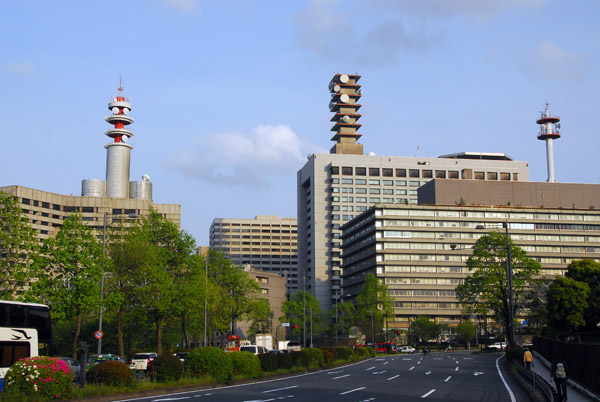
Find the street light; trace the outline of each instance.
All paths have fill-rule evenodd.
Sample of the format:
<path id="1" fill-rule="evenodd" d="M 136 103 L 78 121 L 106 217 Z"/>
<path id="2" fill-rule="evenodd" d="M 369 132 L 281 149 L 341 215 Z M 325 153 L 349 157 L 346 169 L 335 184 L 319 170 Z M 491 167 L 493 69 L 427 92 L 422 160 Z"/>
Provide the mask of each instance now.
<path id="1" fill-rule="evenodd" d="M 509 233 L 509 227 L 508 222 L 504 222 L 500 225 L 505 229 L 506 247 L 507 252 L 506 267 L 507 276 L 508 298 L 509 319 L 508 326 L 508 330 L 509 330 L 507 335 L 509 344 L 514 347 L 515 346 L 514 341 L 515 337 L 514 326 L 513 296 L 512 273 L 512 266 L 511 247 Z M 483 225 L 477 225 L 475 229 L 484 229 L 487 227 Z"/>
<path id="2" fill-rule="evenodd" d="M 103 270 L 101 280 L 100 298 L 99 321 L 98 332 L 100 332 L 98 339 L 97 354 L 101 354 L 102 346 L 102 341 L 103 333 L 102 335 L 103 311 L 103 296 L 104 278 L 106 273 L 104 271 L 104 260 L 103 262 Z M 112 217 L 117 216 L 123 217 L 123 214 L 110 214 L 105 211 L 103 218 L 103 234 L 102 249 L 103 259 L 106 255 L 106 237 L 107 226 L 107 221 L 108 215 Z M 126 216 L 131 219 L 135 219 L 139 218 L 139 215 L 135 213 L 131 213 Z"/>

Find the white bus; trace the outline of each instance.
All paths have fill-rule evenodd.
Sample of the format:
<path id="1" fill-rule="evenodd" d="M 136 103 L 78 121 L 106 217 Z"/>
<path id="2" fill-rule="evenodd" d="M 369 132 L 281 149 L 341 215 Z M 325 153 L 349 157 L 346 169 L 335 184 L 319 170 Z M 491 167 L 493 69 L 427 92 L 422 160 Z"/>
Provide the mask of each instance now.
<path id="1" fill-rule="evenodd" d="M 41 353 L 45 355 L 52 355 L 53 344 L 52 329 L 49 309 L 46 305 L 31 303 L 26 303 L 0 300 L 0 390 L 2 389 L 4 378 L 9 368 L 16 362 L 25 357 L 37 356 Z"/>

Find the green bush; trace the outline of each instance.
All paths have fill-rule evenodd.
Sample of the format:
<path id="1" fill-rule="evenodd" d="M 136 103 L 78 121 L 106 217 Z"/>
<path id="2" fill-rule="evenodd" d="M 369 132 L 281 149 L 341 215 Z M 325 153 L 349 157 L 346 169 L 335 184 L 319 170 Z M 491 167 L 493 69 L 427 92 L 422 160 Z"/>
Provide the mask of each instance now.
<path id="1" fill-rule="evenodd" d="M 89 381 L 92 383 L 114 386 L 123 386 L 127 387 L 132 386 L 135 382 L 135 375 L 127 364 L 115 360 L 111 361 L 105 361 L 93 366 L 89 373 Z"/>
<path id="2" fill-rule="evenodd" d="M 315 367 L 319 367 L 323 366 L 324 362 L 324 358 L 323 353 L 320 349 L 312 347 L 308 347 L 310 348 L 306 348 L 303 350 L 309 357 L 309 363 L 307 367 L 311 368 Z"/>
<path id="3" fill-rule="evenodd" d="M 277 358 L 277 363 L 279 368 L 286 369 L 291 369 L 293 366 L 292 357 L 290 353 L 282 353 L 275 355 Z"/>
<path id="4" fill-rule="evenodd" d="M 185 359 L 184 365 L 187 372 L 196 377 L 205 376 L 209 376 L 222 383 L 228 383 L 232 380 L 233 372 L 233 367 L 231 359 L 229 355 L 221 349 L 216 347 L 203 347 L 193 349 Z"/>
<path id="5" fill-rule="evenodd" d="M 358 358 L 363 358 L 374 357 L 376 353 L 374 348 L 369 346 L 364 346 L 360 347 L 357 347 L 354 351 L 355 356 Z"/>
<path id="6" fill-rule="evenodd" d="M 353 350 L 349 347 L 345 346 L 339 346 L 334 349 L 334 359 L 336 360 L 340 360 L 351 361 L 355 358 Z"/>
<path id="7" fill-rule="evenodd" d="M 310 365 L 311 359 L 310 355 L 306 352 L 305 353 L 305 349 L 300 350 L 302 351 L 294 351 L 290 353 L 290 354 L 292 358 L 292 363 L 293 367 L 301 367 L 308 368 Z"/>
<path id="8" fill-rule="evenodd" d="M 332 364 L 334 360 L 333 353 L 328 349 L 322 349 L 322 351 L 324 359 L 324 364 L 326 365 L 330 365 Z"/>
<path id="9" fill-rule="evenodd" d="M 262 353 L 264 354 L 259 354 L 258 357 L 260 361 L 261 369 L 266 372 L 272 372 L 276 371 L 279 367 L 278 364 L 278 360 L 276 355 L 268 353 Z"/>
<path id="10" fill-rule="evenodd" d="M 58 358 L 40 356 L 22 359 L 9 368 L 4 380 L 4 387 L 3 392 L 7 397 L 21 395 L 23 400 L 30 400 L 40 394 L 45 400 L 54 399 L 66 399 L 71 396 L 72 391 L 73 379 L 69 365 L 65 362 Z"/>
<path id="11" fill-rule="evenodd" d="M 177 381 L 182 378 L 183 372 L 183 364 L 180 359 L 175 356 L 168 354 L 164 354 L 157 357 L 151 362 L 149 363 L 148 372 L 147 372 L 152 381 L 160 382 Z"/>
<path id="12" fill-rule="evenodd" d="M 261 362 L 257 356 L 252 353 L 244 351 L 239 352 L 235 352 L 230 354 L 232 362 L 233 368 L 233 375 L 239 375 L 244 376 L 250 378 L 256 378 L 260 376 L 261 372 Z"/>

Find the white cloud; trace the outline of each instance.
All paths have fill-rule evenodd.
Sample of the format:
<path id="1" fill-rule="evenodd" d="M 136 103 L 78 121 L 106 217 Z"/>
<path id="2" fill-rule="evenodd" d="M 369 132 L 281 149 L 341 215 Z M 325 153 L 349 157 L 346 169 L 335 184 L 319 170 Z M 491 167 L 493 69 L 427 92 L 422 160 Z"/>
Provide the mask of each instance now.
<path id="1" fill-rule="evenodd" d="M 165 6 L 187 12 L 197 12 L 201 11 L 201 7 L 196 0 L 162 0 L 162 2 Z"/>
<path id="2" fill-rule="evenodd" d="M 574 53 L 569 53 L 565 50 L 549 42 L 544 42 L 530 53 L 526 58 L 521 70 L 529 74 L 537 77 L 568 81 L 580 79 L 582 76 L 582 68 L 587 59 L 583 55 Z"/>
<path id="3" fill-rule="evenodd" d="M 232 133 L 216 134 L 208 140 L 201 143 L 197 149 L 192 149 L 172 158 L 166 163 L 165 168 L 172 170 L 180 170 L 188 177 L 208 182 L 229 185 L 241 185 L 257 188 L 269 187 L 269 178 L 276 175 L 287 174 L 294 174 L 302 165 L 304 158 L 301 148 L 304 148 L 293 131 L 287 125 L 262 125 L 253 129 L 248 133 Z"/>
<path id="4" fill-rule="evenodd" d="M 34 69 L 33 65 L 27 62 L 21 63 L 10 63 L 0 64 L 0 73 L 3 73 L 25 77 L 31 77 L 36 75 L 35 69 Z"/>

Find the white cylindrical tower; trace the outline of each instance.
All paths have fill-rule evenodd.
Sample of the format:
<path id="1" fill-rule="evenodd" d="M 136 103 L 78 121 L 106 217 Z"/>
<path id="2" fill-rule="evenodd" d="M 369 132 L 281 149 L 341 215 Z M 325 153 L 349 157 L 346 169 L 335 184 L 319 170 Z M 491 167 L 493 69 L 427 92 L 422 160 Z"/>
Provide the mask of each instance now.
<path id="1" fill-rule="evenodd" d="M 133 136 L 132 132 L 124 128 L 135 121 L 129 115 L 131 108 L 131 103 L 122 96 L 122 85 L 119 86 L 119 96 L 115 97 L 112 101 L 108 103 L 108 108 L 113 114 L 106 117 L 105 119 L 109 124 L 113 124 L 114 128 L 108 130 L 104 133 L 115 141 L 104 146 L 107 150 L 106 173 L 106 196 L 112 198 L 129 198 L 130 153 L 133 147 L 126 143 L 129 138 Z"/>
<path id="2" fill-rule="evenodd" d="M 551 116 L 549 112 L 549 103 L 546 103 L 546 107 L 545 111 L 541 112 L 541 117 L 536 121 L 540 126 L 540 132 L 537 138 L 546 141 L 547 163 L 548 178 L 546 182 L 557 182 L 554 171 L 553 146 L 553 140 L 560 138 L 559 128 L 560 130 L 560 118 L 556 116 Z"/>

